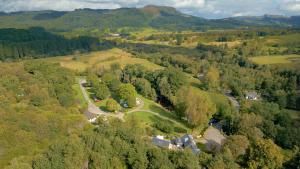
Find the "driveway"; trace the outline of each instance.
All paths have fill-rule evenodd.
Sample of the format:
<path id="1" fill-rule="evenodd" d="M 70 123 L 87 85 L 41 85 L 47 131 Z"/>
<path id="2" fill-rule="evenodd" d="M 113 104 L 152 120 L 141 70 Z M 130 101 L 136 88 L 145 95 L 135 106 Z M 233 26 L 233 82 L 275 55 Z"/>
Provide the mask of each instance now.
<path id="1" fill-rule="evenodd" d="M 97 106 L 90 100 L 89 95 L 86 90 L 84 86 L 82 85 L 87 82 L 86 81 L 85 79 L 79 79 L 79 84 L 83 95 L 85 100 L 86 100 L 88 104 L 87 113 L 85 114 L 91 114 L 97 116 L 107 116 L 119 118 L 120 120 L 124 121 L 124 113 L 118 112 L 119 113 L 114 113 L 106 112 L 102 110 Z"/>
<path id="2" fill-rule="evenodd" d="M 238 112 L 240 109 L 240 104 L 236 98 L 229 93 L 225 93 L 225 94 L 227 97 L 231 102 Z"/>

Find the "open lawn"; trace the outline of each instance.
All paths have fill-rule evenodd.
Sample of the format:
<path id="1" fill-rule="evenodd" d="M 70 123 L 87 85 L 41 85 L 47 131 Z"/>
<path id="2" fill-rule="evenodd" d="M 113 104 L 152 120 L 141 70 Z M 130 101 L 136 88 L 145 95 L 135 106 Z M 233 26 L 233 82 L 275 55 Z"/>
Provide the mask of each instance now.
<path id="1" fill-rule="evenodd" d="M 131 57 L 131 54 L 124 51 L 120 49 L 112 49 L 104 51 L 94 52 L 86 54 L 82 54 L 57 57 L 43 59 L 54 63 L 60 63 L 61 66 L 74 70 L 79 71 L 81 72 L 86 70 L 88 68 L 98 68 L 102 67 L 108 69 L 106 68 L 110 68 L 110 65 L 114 63 L 118 63 L 123 67 L 128 64 L 141 64 L 150 69 L 153 70 L 161 69 L 162 67 L 153 63 L 152 63 L 145 59 L 135 58 Z"/>
<path id="2" fill-rule="evenodd" d="M 134 117 L 135 118 L 143 124 L 147 126 L 151 126 L 152 127 L 156 124 L 162 124 L 166 125 L 171 126 L 172 129 L 173 127 L 174 134 L 178 133 L 180 135 L 179 133 L 185 133 L 189 132 L 189 128 L 188 128 L 184 125 L 180 123 L 174 123 L 173 121 L 165 119 L 160 116 L 147 112 L 142 111 L 138 111 L 127 115 L 126 118 L 127 119 Z"/>
<path id="3" fill-rule="evenodd" d="M 176 116 L 174 114 L 167 110 L 159 104 L 151 100 L 147 99 L 140 95 L 138 97 L 144 102 L 144 106 L 140 109 L 143 110 L 150 111 L 160 114 L 162 116 L 164 116 L 171 119 L 176 119 Z"/>
<path id="4" fill-rule="evenodd" d="M 84 98 L 82 92 L 78 83 L 77 83 L 72 86 L 72 87 L 75 92 L 75 101 L 77 105 L 81 108 L 87 107 L 88 105 L 88 104 Z"/>
<path id="5" fill-rule="evenodd" d="M 250 58 L 253 62 L 261 65 L 270 64 L 300 64 L 300 55 L 284 55 L 280 56 L 262 56 Z"/>
<path id="6" fill-rule="evenodd" d="M 190 130 L 185 123 L 177 119 L 176 115 L 162 107 L 161 105 L 151 100 L 145 98 L 140 95 L 137 97 L 140 98 L 143 102 L 144 103 L 142 107 L 140 107 L 137 111 L 131 112 L 126 114 L 126 118 L 134 117 L 138 119 L 141 122 L 146 125 L 151 126 L 154 124 L 159 123 L 168 124 L 168 125 L 173 127 L 175 133 L 184 133 Z"/>

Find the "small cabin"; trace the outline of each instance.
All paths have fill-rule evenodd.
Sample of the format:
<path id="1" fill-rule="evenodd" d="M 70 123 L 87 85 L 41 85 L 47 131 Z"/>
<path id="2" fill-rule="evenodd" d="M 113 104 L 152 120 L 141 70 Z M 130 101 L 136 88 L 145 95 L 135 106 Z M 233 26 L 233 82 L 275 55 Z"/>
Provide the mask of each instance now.
<path id="1" fill-rule="evenodd" d="M 254 91 L 250 91 L 252 92 L 246 92 L 245 94 L 245 98 L 248 100 L 259 100 L 260 97 L 258 93 Z"/>

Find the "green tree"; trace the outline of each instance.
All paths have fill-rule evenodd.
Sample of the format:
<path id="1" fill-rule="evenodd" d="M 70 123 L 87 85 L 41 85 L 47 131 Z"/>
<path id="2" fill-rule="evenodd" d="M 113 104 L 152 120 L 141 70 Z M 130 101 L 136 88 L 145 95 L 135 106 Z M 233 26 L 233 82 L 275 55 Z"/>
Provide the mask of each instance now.
<path id="1" fill-rule="evenodd" d="M 135 86 L 137 91 L 138 92 L 145 97 L 149 99 L 156 100 L 156 94 L 155 90 L 151 87 L 151 83 L 147 80 L 143 78 L 138 78 L 134 83 Z"/>
<path id="2" fill-rule="evenodd" d="M 247 163 L 249 168 L 254 169 L 278 169 L 282 167 L 283 159 L 283 155 L 282 155 L 280 147 L 273 143 L 273 141 L 269 139 L 267 140 L 261 139 L 257 139 L 253 144 L 250 148 L 250 149 L 247 155 Z"/>
<path id="3" fill-rule="evenodd" d="M 91 86 L 97 85 L 99 83 L 99 79 L 97 75 L 91 72 L 88 72 L 87 79 L 86 78 L 87 82 L 87 83 L 91 84 Z"/>
<path id="4" fill-rule="evenodd" d="M 120 106 L 118 102 L 113 99 L 108 99 L 106 103 L 106 109 L 111 112 L 115 112 L 120 110 Z"/>
<path id="5" fill-rule="evenodd" d="M 206 73 L 204 81 L 206 88 L 210 90 L 218 89 L 220 84 L 220 78 L 219 71 L 218 69 L 214 67 L 210 67 Z"/>
<path id="6" fill-rule="evenodd" d="M 160 72 L 157 78 L 156 84 L 157 86 L 156 90 L 157 89 L 160 95 L 164 97 L 170 101 L 172 101 L 178 90 L 187 83 L 187 81 L 186 77 L 181 70 L 174 68 L 170 67 Z"/>
<path id="7" fill-rule="evenodd" d="M 175 103 L 178 114 L 179 114 L 184 111 L 185 118 L 186 116 L 189 122 L 189 123 L 195 127 L 199 126 L 203 127 L 207 125 L 209 121 L 212 117 L 212 115 L 216 113 L 216 106 L 207 95 L 202 95 L 195 90 L 196 89 L 188 88 L 183 88 L 178 92 L 177 99 L 176 103 Z"/>
<path id="8" fill-rule="evenodd" d="M 233 158 L 237 159 L 236 158 L 242 155 L 245 155 L 250 143 L 249 142 L 246 136 L 240 135 L 232 135 L 228 137 L 224 146 L 229 148 L 232 154 Z"/>
<path id="9" fill-rule="evenodd" d="M 132 107 L 136 106 L 136 101 L 137 93 L 134 86 L 130 84 L 121 84 L 119 88 L 117 93 L 119 100 L 124 102 L 127 103 L 128 107 Z"/>
<path id="10" fill-rule="evenodd" d="M 180 46 L 183 42 L 184 38 L 183 40 L 183 36 L 178 34 L 177 36 L 176 34 L 176 45 Z"/>
<path id="11" fill-rule="evenodd" d="M 94 92 L 96 97 L 102 100 L 103 100 L 109 97 L 110 95 L 110 91 L 108 87 L 107 88 L 106 84 L 102 83 L 97 82 L 99 83 L 93 86 L 93 92 Z"/>

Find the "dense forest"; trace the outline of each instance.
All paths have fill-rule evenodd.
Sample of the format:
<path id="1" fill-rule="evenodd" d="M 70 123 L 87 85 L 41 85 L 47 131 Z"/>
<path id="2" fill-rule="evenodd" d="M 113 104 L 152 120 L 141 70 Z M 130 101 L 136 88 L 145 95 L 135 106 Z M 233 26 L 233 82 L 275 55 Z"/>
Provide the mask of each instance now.
<path id="1" fill-rule="evenodd" d="M 0 65 L 0 126 L 0 150 L 1 154 L 0 163 L 1 168 L 6 165 L 11 159 L 23 156 L 30 156 L 40 152 L 53 143 L 59 138 L 63 138 L 71 134 L 82 130 L 86 122 L 77 108 L 71 108 L 75 106 L 74 92 L 71 87 L 74 82 L 74 74 L 70 71 L 53 64 L 40 62 L 36 63 L 29 62 L 24 64 L 19 63 L 5 64 Z M 23 168 L 21 165 L 19 168 Z"/>
<path id="2" fill-rule="evenodd" d="M 71 39 L 67 39 L 63 37 L 47 32 L 42 28 L 32 28 L 28 29 L 0 29 L 0 60 L 9 60 L 27 58 L 40 58 L 50 56 L 54 56 L 71 54 L 77 52 L 85 52 L 100 49 L 100 43 L 98 39 L 89 37 L 80 37 Z"/>

